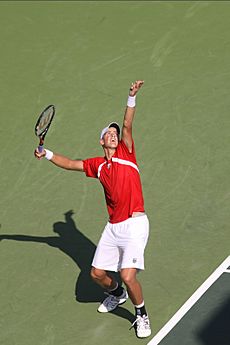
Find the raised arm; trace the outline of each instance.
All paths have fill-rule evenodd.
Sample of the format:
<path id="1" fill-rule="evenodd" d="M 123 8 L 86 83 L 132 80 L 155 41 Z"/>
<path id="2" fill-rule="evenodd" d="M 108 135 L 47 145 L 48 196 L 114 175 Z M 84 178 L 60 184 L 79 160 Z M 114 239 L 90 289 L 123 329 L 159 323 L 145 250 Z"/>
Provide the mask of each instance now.
<path id="1" fill-rule="evenodd" d="M 81 160 L 73 160 L 68 158 L 68 157 L 58 154 L 52 152 L 52 151 L 45 149 L 40 153 L 38 153 L 40 152 L 36 149 L 34 153 L 35 157 L 39 159 L 45 157 L 54 164 L 59 167 L 64 169 L 71 170 L 80 171 L 84 171 L 83 168 L 83 161 Z"/>
<path id="2" fill-rule="evenodd" d="M 129 95 L 127 105 L 124 116 L 122 131 L 122 139 L 125 143 L 130 152 L 132 152 L 132 125 L 134 117 L 135 111 L 135 105 L 136 105 L 135 101 L 136 95 L 139 90 L 143 84 L 145 82 L 142 80 L 138 80 L 133 83 L 132 84 L 129 91 Z"/>

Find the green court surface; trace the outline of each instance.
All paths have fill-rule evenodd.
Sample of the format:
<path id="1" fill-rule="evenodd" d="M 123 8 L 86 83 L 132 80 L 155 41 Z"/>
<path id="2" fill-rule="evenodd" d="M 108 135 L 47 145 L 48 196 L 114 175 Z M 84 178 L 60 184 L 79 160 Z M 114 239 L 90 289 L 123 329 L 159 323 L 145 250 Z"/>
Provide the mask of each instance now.
<path id="1" fill-rule="evenodd" d="M 88 345 L 147 344 L 175 314 L 229 254 L 229 200 L 230 66 L 230 2 L 217 1 L 0 1 L 1 79 L 0 118 L 1 161 L 0 272 L 1 287 L 0 302 L 0 345 Z M 134 131 L 137 157 L 142 178 L 146 209 L 151 225 L 151 232 L 145 258 L 146 270 L 140 274 L 146 305 L 152 323 L 152 336 L 144 340 L 137 339 L 133 330 L 129 330 L 133 317 L 133 307 L 130 301 L 109 315 L 101 315 L 95 311 L 104 293 L 93 285 L 89 277 L 90 263 L 101 232 L 108 218 L 102 189 L 97 180 L 85 178 L 84 174 L 61 170 L 46 161 L 36 161 L 32 154 L 38 142 L 34 134 L 34 126 L 38 115 L 47 104 L 55 104 L 57 112 L 46 139 L 47 148 L 74 158 L 84 158 L 102 155 L 99 138 L 100 130 L 111 121 L 122 122 L 130 82 L 144 78 L 145 84 L 138 95 Z M 206 297 L 215 300 L 216 312 L 221 314 L 229 312 L 229 299 L 217 299 L 226 273 L 204 296 L 201 312 L 205 316 Z M 216 320 L 206 315 L 199 328 L 200 335 L 195 345 L 210 345 L 207 340 L 207 330 L 216 326 L 211 323 Z M 171 345 L 190 345 L 189 339 L 183 336 L 183 341 L 175 341 Z M 183 332 L 176 335 L 185 334 L 188 323 L 185 319 Z M 227 297 L 226 282 L 223 282 L 223 292 Z M 220 319 L 216 313 L 217 325 Z"/>

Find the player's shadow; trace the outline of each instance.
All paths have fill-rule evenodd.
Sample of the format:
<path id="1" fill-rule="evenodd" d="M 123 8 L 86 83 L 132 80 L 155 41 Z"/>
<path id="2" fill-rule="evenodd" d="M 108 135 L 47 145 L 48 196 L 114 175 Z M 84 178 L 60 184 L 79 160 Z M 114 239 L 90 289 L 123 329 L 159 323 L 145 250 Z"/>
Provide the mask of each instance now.
<path id="1" fill-rule="evenodd" d="M 80 302 L 94 302 L 99 301 L 104 297 L 103 291 L 97 284 L 93 282 L 90 276 L 91 263 L 96 248 L 95 244 L 80 231 L 76 226 L 72 218 L 73 212 L 69 210 L 65 215 L 65 222 L 55 222 L 53 225 L 53 232 L 59 236 L 52 236 L 44 237 L 40 236 L 18 235 L 0 235 L 0 240 L 4 239 L 27 242 L 34 242 L 47 244 L 60 250 L 71 258 L 77 265 L 80 269 L 80 273 L 77 279 L 75 291 L 76 300 Z"/>
<path id="2" fill-rule="evenodd" d="M 83 303 L 92 302 L 99 302 L 105 298 L 104 291 L 101 287 L 94 283 L 90 276 L 91 264 L 96 248 L 95 244 L 78 229 L 72 218 L 73 212 L 69 211 L 65 213 L 65 222 L 55 222 L 53 225 L 53 231 L 59 236 L 50 236 L 46 237 L 23 235 L 5 235 L 7 234 L 0 235 L 0 240 L 10 240 L 43 243 L 60 250 L 71 258 L 76 263 L 80 270 L 75 287 L 75 292 L 76 300 Z M 134 317 L 129 311 L 122 307 L 118 307 L 116 311 L 112 312 L 116 315 L 127 319 L 131 322 L 133 321 Z M 119 275 L 115 274 L 116 278 L 120 281 Z"/>

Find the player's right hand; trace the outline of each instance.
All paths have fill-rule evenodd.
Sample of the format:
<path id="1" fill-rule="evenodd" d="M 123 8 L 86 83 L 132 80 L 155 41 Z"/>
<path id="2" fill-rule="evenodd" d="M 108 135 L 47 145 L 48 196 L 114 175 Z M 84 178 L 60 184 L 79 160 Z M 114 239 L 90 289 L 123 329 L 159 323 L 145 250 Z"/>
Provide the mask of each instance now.
<path id="1" fill-rule="evenodd" d="M 40 160 L 41 159 L 44 157 L 45 157 L 46 153 L 44 149 L 42 150 L 44 151 L 40 152 L 39 151 L 37 147 L 34 152 L 34 156 L 38 159 Z"/>

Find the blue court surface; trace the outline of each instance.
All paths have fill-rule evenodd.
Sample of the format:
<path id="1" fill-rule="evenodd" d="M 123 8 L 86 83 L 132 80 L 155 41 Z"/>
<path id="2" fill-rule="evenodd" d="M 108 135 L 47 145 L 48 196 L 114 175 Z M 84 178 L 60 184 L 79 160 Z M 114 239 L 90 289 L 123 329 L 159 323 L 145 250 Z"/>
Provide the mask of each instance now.
<path id="1" fill-rule="evenodd" d="M 230 305 L 230 255 L 195 292 L 178 311 L 154 337 L 147 345 L 175 345 L 179 344 L 194 345 L 230 345 L 230 339 L 229 325 Z"/>

